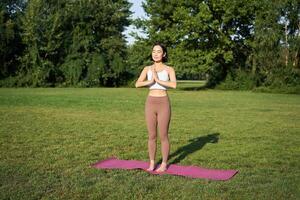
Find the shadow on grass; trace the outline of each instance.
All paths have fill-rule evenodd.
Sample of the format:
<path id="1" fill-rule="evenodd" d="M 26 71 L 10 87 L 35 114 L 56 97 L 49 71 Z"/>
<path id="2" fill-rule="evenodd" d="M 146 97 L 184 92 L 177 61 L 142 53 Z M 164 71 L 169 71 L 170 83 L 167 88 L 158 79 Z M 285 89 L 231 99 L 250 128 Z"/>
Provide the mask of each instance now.
<path id="1" fill-rule="evenodd" d="M 183 146 L 179 148 L 173 153 L 169 155 L 168 160 L 174 159 L 173 161 L 168 163 L 169 164 L 174 164 L 178 163 L 190 154 L 191 154 L 201 149 L 208 143 L 218 143 L 220 133 L 213 133 L 205 136 L 197 137 L 189 140 L 190 143 Z M 162 163 L 162 159 L 160 159 L 158 163 Z"/>

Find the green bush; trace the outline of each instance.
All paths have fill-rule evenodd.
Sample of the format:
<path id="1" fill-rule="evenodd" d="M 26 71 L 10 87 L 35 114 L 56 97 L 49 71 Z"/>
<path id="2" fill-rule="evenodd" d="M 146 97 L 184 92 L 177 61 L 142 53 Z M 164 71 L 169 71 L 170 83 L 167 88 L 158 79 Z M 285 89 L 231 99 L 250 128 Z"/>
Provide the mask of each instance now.
<path id="1" fill-rule="evenodd" d="M 16 85 L 16 78 L 11 76 L 8 77 L 2 80 L 0 80 L 0 87 L 15 87 Z"/>
<path id="2" fill-rule="evenodd" d="M 300 70 L 292 67 L 286 66 L 279 67 L 275 67 L 270 71 L 266 74 L 256 74 L 254 75 L 250 72 L 239 70 L 234 71 L 228 74 L 224 82 L 223 82 L 216 87 L 217 89 L 228 90 L 252 90 L 256 92 L 264 92 L 281 93 L 285 93 L 300 94 Z"/>
<path id="3" fill-rule="evenodd" d="M 292 67 L 290 66 L 283 66 L 279 67 L 275 67 L 269 72 L 264 81 L 260 86 L 254 89 L 254 91 L 261 92 L 283 93 L 298 94 L 300 94 L 300 70 Z"/>
<path id="4" fill-rule="evenodd" d="M 268 75 L 266 80 L 264 84 L 264 86 L 269 87 L 272 89 L 274 89 L 279 88 L 277 89 L 283 88 L 300 86 L 300 70 L 289 66 L 283 66 L 281 67 L 277 67 L 272 69 L 270 73 Z"/>
<path id="5" fill-rule="evenodd" d="M 256 87 L 257 82 L 257 78 L 254 76 L 249 72 L 244 71 L 240 70 L 237 70 L 227 74 L 225 81 L 220 84 L 216 87 L 217 89 L 230 90 L 251 90 Z"/>

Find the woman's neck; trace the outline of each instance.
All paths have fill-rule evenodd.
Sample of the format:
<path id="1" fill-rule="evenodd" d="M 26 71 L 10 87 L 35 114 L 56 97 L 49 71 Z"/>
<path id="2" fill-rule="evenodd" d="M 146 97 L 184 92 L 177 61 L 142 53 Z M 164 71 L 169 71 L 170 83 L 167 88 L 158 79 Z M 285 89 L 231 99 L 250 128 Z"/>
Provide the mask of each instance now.
<path id="1" fill-rule="evenodd" d="M 154 62 L 154 67 L 157 69 L 162 69 L 164 66 L 162 62 Z"/>

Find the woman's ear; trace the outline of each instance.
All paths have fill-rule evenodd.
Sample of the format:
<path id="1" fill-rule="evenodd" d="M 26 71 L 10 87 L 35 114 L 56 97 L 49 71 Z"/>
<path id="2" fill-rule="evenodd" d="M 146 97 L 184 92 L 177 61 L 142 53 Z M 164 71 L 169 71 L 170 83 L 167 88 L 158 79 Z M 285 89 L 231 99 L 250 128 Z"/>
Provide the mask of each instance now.
<path id="1" fill-rule="evenodd" d="M 166 57 L 166 53 L 165 54 L 164 52 L 163 57 Z"/>

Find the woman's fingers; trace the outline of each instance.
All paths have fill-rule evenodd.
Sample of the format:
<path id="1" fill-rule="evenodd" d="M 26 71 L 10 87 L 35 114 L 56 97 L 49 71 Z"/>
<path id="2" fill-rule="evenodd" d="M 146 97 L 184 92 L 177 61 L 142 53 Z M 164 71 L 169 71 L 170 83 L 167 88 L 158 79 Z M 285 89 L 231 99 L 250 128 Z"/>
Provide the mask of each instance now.
<path id="1" fill-rule="evenodd" d="M 153 73 L 155 81 L 158 79 L 157 74 L 155 71 Z"/>

